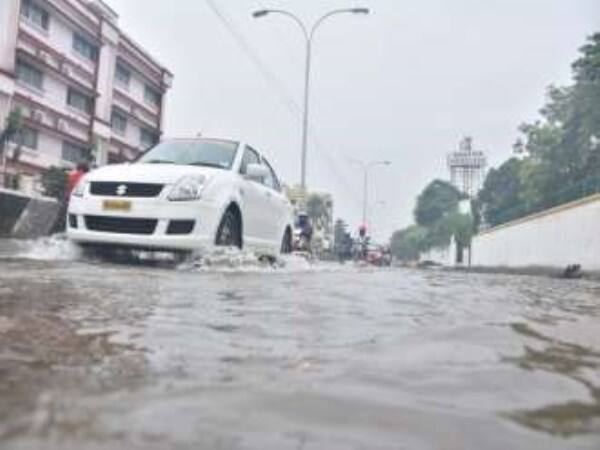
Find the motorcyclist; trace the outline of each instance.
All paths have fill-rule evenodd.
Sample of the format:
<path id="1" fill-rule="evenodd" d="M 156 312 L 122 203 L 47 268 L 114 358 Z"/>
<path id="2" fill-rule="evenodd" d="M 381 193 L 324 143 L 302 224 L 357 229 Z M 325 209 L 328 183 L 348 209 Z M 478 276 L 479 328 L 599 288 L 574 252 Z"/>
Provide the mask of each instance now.
<path id="1" fill-rule="evenodd" d="M 313 233 L 313 228 L 309 216 L 305 213 L 300 213 L 298 216 L 298 227 L 300 231 L 300 247 L 304 250 L 310 251 Z"/>
<path id="2" fill-rule="evenodd" d="M 367 235 L 367 230 L 366 225 L 362 224 L 359 228 L 359 233 L 357 241 L 357 245 L 356 258 L 360 260 L 364 260 L 366 258 L 368 242 L 369 239 Z"/>

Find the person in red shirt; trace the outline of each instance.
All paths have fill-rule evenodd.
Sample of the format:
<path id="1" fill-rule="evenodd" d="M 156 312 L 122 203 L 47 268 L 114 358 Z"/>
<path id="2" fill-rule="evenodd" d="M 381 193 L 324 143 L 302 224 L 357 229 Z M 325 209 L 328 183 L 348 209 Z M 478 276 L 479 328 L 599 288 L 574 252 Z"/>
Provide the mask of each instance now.
<path id="1" fill-rule="evenodd" d="M 76 168 L 68 172 L 64 192 L 64 197 L 61 202 L 60 211 L 54 224 L 52 229 L 52 233 L 60 233 L 65 231 L 66 227 L 66 219 L 69 201 L 72 193 L 75 188 L 84 175 L 89 171 L 89 167 L 87 163 L 82 162 L 77 164 Z"/>
<path id="2" fill-rule="evenodd" d="M 85 163 L 78 163 L 75 169 L 71 171 L 67 174 L 67 182 L 65 192 L 65 199 L 68 201 L 72 192 L 75 188 L 77 184 L 86 173 L 89 172 L 89 166 Z"/>

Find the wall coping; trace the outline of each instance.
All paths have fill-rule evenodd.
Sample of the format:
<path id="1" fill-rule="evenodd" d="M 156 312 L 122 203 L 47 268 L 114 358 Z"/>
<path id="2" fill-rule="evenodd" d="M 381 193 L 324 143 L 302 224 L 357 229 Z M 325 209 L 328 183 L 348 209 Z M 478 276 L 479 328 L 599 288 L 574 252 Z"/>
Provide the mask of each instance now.
<path id="1" fill-rule="evenodd" d="M 511 221 L 505 223 L 486 230 L 480 231 L 475 237 L 491 234 L 497 231 L 524 223 L 532 221 L 572 209 L 588 204 L 596 202 L 600 202 L 600 194 L 594 194 L 589 196 L 551 208 Z"/>
<path id="2" fill-rule="evenodd" d="M 55 203 L 58 201 L 51 197 L 46 197 L 41 195 L 37 196 L 32 196 L 27 194 L 23 192 L 10 189 L 2 188 L 0 186 L 0 194 L 12 195 L 13 196 L 30 199 L 31 200 L 42 201 L 46 201 L 50 203 Z"/>

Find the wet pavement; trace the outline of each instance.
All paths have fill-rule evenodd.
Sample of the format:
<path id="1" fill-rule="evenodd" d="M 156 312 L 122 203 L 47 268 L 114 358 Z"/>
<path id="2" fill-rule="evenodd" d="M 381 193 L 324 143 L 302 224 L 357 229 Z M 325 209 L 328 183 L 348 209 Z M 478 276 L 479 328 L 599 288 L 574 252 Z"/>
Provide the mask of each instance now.
<path id="1" fill-rule="evenodd" d="M 63 241 L 50 240 L 33 243 L 0 241 L 0 449 L 557 449 L 600 449 L 600 283 L 582 280 L 399 269 L 373 269 L 322 263 L 314 265 L 289 257 L 283 267 L 264 266 L 247 255 L 225 255 L 183 264 L 118 263 L 85 259 Z"/>

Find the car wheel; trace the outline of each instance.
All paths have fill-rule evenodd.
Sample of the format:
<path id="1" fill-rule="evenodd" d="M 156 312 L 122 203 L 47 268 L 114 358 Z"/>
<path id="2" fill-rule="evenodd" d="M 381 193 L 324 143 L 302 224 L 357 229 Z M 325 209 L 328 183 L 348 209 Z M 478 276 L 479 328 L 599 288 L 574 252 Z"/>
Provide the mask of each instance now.
<path id="1" fill-rule="evenodd" d="M 284 234 L 281 247 L 281 254 L 290 254 L 292 251 L 292 236 L 290 231 L 288 227 Z"/>
<path id="2" fill-rule="evenodd" d="M 239 247 L 241 250 L 242 244 L 240 219 L 233 209 L 228 209 L 223 216 L 217 231 L 215 242 L 217 246 Z"/>

